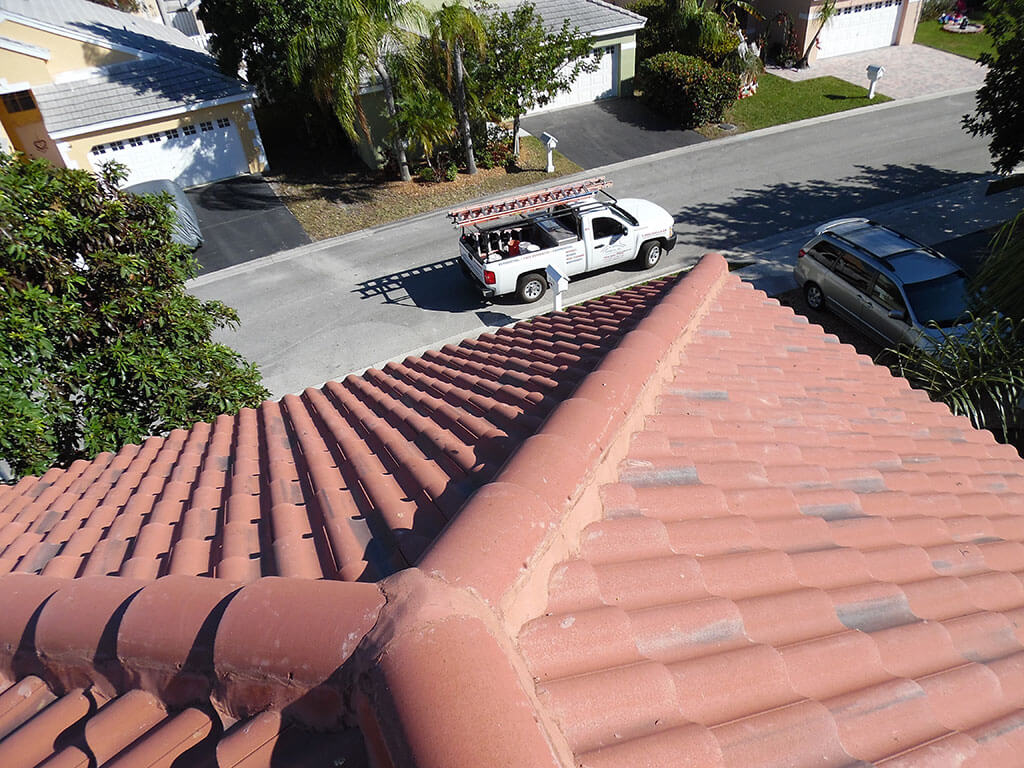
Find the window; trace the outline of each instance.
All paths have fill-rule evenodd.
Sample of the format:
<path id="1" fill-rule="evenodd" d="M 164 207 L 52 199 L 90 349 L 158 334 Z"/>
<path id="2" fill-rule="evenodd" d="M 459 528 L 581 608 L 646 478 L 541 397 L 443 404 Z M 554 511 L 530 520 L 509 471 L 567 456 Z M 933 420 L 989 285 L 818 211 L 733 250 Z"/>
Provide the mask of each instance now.
<path id="1" fill-rule="evenodd" d="M 144 142 L 144 138 L 140 136 L 138 137 L 132 137 L 128 139 L 129 146 L 141 146 Z"/>
<path id="2" fill-rule="evenodd" d="M 836 262 L 833 268 L 836 274 L 852 285 L 856 289 L 866 293 L 870 286 L 876 273 L 855 257 L 844 253 Z"/>
<path id="3" fill-rule="evenodd" d="M 204 132 L 213 131 L 213 123 L 209 121 L 205 121 L 200 123 L 201 130 Z"/>
<path id="4" fill-rule="evenodd" d="M 605 238 L 623 234 L 624 228 L 622 224 L 616 219 L 609 217 L 595 217 L 592 223 L 593 231 L 593 235 L 595 239 Z"/>
<path id="5" fill-rule="evenodd" d="M 831 268 L 837 257 L 843 253 L 839 248 L 827 241 L 821 241 L 810 249 L 809 255 L 826 267 Z"/>
<path id="6" fill-rule="evenodd" d="M 96 145 L 91 148 L 90 152 L 95 155 L 101 155 L 106 153 L 105 145 L 101 144 L 102 145 Z"/>
<path id="7" fill-rule="evenodd" d="M 30 91 L 20 91 L 18 92 L 6 93 L 2 95 L 4 107 L 8 113 L 12 113 L 31 110 L 37 108 Z"/>
<path id="8" fill-rule="evenodd" d="M 182 132 L 186 135 L 192 135 L 196 134 L 196 127 L 193 125 L 183 125 Z"/>
<path id="9" fill-rule="evenodd" d="M 179 138 L 180 134 L 178 129 L 169 129 L 164 132 L 164 135 L 167 140 Z"/>
<path id="10" fill-rule="evenodd" d="M 879 274 L 871 291 L 871 296 L 887 309 L 892 310 L 901 311 L 905 311 L 905 306 L 902 296 L 894 282 L 884 275 Z"/>
<path id="11" fill-rule="evenodd" d="M 120 150 L 124 149 L 124 143 L 120 139 L 116 141 L 110 142 L 108 146 L 112 150 Z"/>
<path id="12" fill-rule="evenodd" d="M 159 133 L 152 133 L 147 135 L 148 142 L 153 143 L 158 143 L 161 139 Z"/>
<path id="13" fill-rule="evenodd" d="M 230 120 L 227 118 L 218 118 L 217 122 L 217 126 L 221 128 L 225 128 L 230 126 Z"/>

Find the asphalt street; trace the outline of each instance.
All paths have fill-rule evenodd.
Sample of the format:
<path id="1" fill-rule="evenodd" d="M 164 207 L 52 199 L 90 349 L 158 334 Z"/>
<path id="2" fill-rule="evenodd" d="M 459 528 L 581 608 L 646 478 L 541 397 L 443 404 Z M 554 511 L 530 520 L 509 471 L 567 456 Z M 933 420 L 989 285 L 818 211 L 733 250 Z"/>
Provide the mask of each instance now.
<path id="1" fill-rule="evenodd" d="M 604 174 L 614 182 L 613 194 L 651 199 L 674 214 L 679 243 L 652 274 L 619 267 L 573 281 L 566 296 L 567 304 L 691 265 L 705 252 L 717 249 L 753 266 L 751 279 L 770 285 L 787 278 L 785 263 L 816 223 L 869 210 L 875 219 L 908 229 L 910 234 L 931 244 L 992 225 L 1002 216 L 999 195 L 982 204 L 977 201 L 992 173 L 985 141 L 968 136 L 960 127 L 960 117 L 974 107 L 973 91 L 944 97 L 903 101 L 687 147 L 590 171 L 587 175 Z M 217 336 L 260 366 L 269 390 L 279 396 L 431 348 L 551 310 L 549 299 L 525 307 L 508 300 L 486 305 L 462 277 L 456 262 L 456 232 L 441 211 L 282 253 L 202 276 L 189 286 L 202 299 L 219 299 L 238 309 L 242 327 Z M 898 221 L 887 221 L 886 212 L 902 212 Z"/>

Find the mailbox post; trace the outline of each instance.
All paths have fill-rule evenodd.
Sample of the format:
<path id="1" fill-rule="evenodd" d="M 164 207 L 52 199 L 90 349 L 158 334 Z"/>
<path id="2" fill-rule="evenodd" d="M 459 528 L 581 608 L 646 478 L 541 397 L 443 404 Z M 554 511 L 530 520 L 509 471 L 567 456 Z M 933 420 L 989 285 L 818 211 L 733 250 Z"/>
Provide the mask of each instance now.
<path id="1" fill-rule="evenodd" d="M 557 312 L 562 310 L 562 294 L 568 287 L 568 277 L 564 276 L 554 267 L 549 264 L 546 268 L 546 276 L 549 287 L 552 291 L 554 304 L 553 309 Z"/>
<path id="2" fill-rule="evenodd" d="M 866 70 L 870 85 L 869 84 L 868 97 L 869 99 L 873 99 L 878 79 L 879 81 L 883 76 L 885 72 L 884 67 L 876 65 L 869 65 Z"/>
<path id="3" fill-rule="evenodd" d="M 547 163 L 546 172 L 550 173 L 554 172 L 553 155 L 553 150 L 556 148 L 558 141 L 555 137 L 545 132 L 541 135 L 541 140 L 547 150 Z"/>

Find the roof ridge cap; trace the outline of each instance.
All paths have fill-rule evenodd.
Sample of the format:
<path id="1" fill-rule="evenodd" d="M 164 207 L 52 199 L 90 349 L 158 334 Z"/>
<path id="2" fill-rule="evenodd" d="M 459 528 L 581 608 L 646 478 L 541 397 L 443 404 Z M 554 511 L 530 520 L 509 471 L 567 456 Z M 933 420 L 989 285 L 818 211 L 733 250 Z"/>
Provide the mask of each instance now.
<path id="1" fill-rule="evenodd" d="M 622 14 L 623 15 L 631 17 L 637 21 L 647 22 L 647 18 L 635 12 L 623 7 L 614 4 L 605 0 L 584 0 L 584 1 L 613 10 Z"/>
<path id="2" fill-rule="evenodd" d="M 511 635 L 544 606 L 550 569 L 573 549 L 579 532 L 601 512 L 596 493 L 603 473 L 611 473 L 628 446 L 627 435 L 659 392 L 679 347 L 686 344 L 729 278 L 727 261 L 718 253 L 705 255 L 602 360 L 595 370 L 585 376 L 571 397 L 556 406 L 536 434 L 525 441 L 490 482 L 479 489 L 416 565 L 427 574 L 476 593 L 497 615 Z M 494 520 L 503 519 L 504 537 L 496 534 Z"/>

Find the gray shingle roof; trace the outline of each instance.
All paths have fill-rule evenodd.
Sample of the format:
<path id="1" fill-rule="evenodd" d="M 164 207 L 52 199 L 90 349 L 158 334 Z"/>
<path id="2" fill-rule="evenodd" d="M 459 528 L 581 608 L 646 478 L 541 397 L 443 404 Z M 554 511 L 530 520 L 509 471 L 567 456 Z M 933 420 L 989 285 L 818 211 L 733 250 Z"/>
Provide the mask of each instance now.
<path id="1" fill-rule="evenodd" d="M 0 0 L 0 11 L 35 19 L 77 35 L 89 37 L 97 41 L 170 57 L 186 59 L 197 65 L 212 68 L 216 66 L 214 60 L 186 35 L 174 28 L 84 0 Z"/>
<path id="2" fill-rule="evenodd" d="M 52 133 L 104 122 L 247 93 L 243 84 L 212 70 L 162 58 L 153 57 L 108 67 L 94 77 L 37 87 L 33 91 L 48 130 Z"/>
<path id="3" fill-rule="evenodd" d="M 640 15 L 602 0 L 532 0 L 537 13 L 544 19 L 545 25 L 549 31 L 560 29 L 564 19 L 569 19 L 570 25 L 578 27 L 584 35 L 597 35 L 611 30 L 625 27 L 642 28 L 647 19 Z M 519 0 L 499 0 L 497 6 L 502 9 L 508 9 L 519 5 Z"/>

